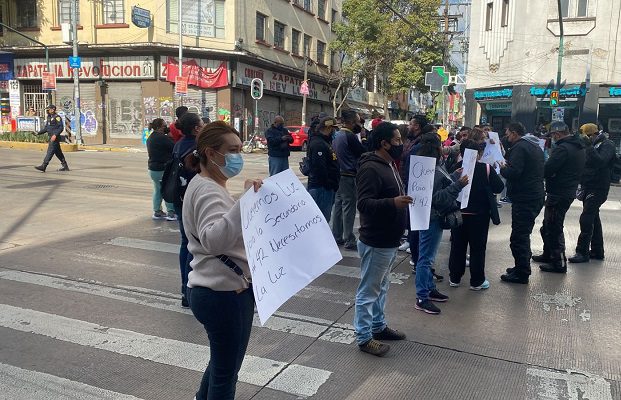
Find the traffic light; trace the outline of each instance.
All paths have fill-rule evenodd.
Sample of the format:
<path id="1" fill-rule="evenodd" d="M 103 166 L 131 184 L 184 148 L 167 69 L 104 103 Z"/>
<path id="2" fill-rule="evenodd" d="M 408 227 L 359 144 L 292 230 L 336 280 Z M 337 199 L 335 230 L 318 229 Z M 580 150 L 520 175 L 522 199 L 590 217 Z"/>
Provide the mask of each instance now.
<path id="1" fill-rule="evenodd" d="M 555 91 L 551 91 L 550 96 L 550 106 L 553 107 L 558 107 L 559 105 L 559 91 L 557 90 L 553 90 Z"/>
<path id="2" fill-rule="evenodd" d="M 258 100 L 262 98 L 263 94 L 263 82 L 262 80 L 258 78 L 254 78 L 251 82 L 251 97 L 256 100 Z"/>

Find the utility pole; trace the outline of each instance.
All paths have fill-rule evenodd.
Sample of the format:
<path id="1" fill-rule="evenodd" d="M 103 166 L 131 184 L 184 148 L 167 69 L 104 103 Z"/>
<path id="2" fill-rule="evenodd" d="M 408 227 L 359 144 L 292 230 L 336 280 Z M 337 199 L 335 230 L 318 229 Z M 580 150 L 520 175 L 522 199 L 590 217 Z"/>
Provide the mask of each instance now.
<path id="1" fill-rule="evenodd" d="M 445 44 L 444 55 L 443 59 L 444 63 L 445 71 L 448 70 L 449 62 L 450 49 L 449 48 L 450 44 L 449 31 L 449 0 L 445 0 L 444 17 L 444 24 Z M 445 126 L 445 130 L 448 122 L 448 112 L 447 108 L 448 102 L 446 98 L 446 89 L 443 88 L 442 93 L 443 102 L 442 109 L 442 118 L 443 126 Z"/>
<path id="2" fill-rule="evenodd" d="M 179 36 L 178 63 L 178 78 L 183 76 L 182 70 L 183 66 L 183 46 L 182 41 L 183 43 L 182 26 L 182 0 L 178 0 L 178 32 Z M 183 96 L 179 96 L 179 105 L 183 105 Z"/>
<path id="3" fill-rule="evenodd" d="M 302 126 L 306 126 L 306 111 L 307 95 L 303 94 L 302 110 L 301 117 L 301 124 Z M 308 78 L 308 52 L 306 47 L 304 50 L 305 51 L 304 60 L 304 82 L 306 82 Z"/>
<path id="4" fill-rule="evenodd" d="M 80 99 L 79 76 L 79 68 L 73 68 L 74 90 L 74 116 L 76 140 L 77 144 L 82 144 L 81 121 L 81 108 Z M 71 3 L 72 36 L 73 52 L 73 57 L 78 57 L 77 19 L 77 0 L 72 0 Z"/>
<path id="5" fill-rule="evenodd" d="M 561 6 L 561 0 L 557 0 L 559 21 L 560 35 L 559 51 L 558 60 L 557 76 L 556 85 L 557 90 L 560 90 L 561 86 L 562 65 L 562 61 L 564 56 L 564 37 L 563 18 Z"/>

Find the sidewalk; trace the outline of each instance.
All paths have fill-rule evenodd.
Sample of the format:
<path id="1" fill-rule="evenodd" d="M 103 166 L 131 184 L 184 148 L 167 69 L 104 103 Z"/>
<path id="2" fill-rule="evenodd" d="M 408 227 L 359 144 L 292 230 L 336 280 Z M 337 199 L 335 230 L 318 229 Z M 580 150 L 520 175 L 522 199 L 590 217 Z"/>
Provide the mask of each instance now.
<path id="1" fill-rule="evenodd" d="M 105 151 L 114 152 L 119 152 L 142 153 L 146 153 L 147 151 L 146 146 L 142 145 L 135 145 L 131 146 L 125 145 L 101 144 L 91 144 L 87 145 L 83 145 L 79 146 L 79 151 L 96 151 L 101 152 Z"/>

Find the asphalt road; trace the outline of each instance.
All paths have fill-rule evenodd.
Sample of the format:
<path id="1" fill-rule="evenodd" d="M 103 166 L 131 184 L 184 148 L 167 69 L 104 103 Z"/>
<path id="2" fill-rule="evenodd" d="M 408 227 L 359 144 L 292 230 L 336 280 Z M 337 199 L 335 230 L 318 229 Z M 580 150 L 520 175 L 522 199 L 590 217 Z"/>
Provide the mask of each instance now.
<path id="1" fill-rule="evenodd" d="M 0 149 L 0 197 L 4 206 L 0 219 L 0 399 L 134 399 L 155 400 L 192 399 L 208 359 L 208 336 L 189 311 L 180 308 L 177 251 L 179 233 L 176 222 L 151 221 L 151 185 L 146 170 L 146 153 L 79 152 L 66 155 L 72 172 L 55 172 L 57 160 L 44 175 L 32 169 L 44 156 L 37 152 Z M 502 224 L 490 230 L 486 271 L 492 287 L 486 292 L 472 292 L 465 286 L 450 289 L 446 281 L 437 286 L 451 297 L 437 317 L 414 310 L 415 293 L 406 253 L 401 253 L 393 271 L 387 307 L 388 324 L 408 334 L 407 340 L 394 344 L 390 353 L 381 359 L 360 352 L 354 342 L 352 323 L 354 294 L 358 283 L 359 263 L 355 252 L 343 251 L 343 260 L 284 305 L 264 328 L 256 322 L 238 386 L 237 399 L 458 399 L 579 399 L 602 400 L 621 399 L 621 298 L 620 294 L 620 188 L 613 188 L 609 201 L 601 209 L 607 246 L 606 261 L 570 266 L 567 275 L 543 274 L 535 266 L 529 286 L 503 284 L 498 277 L 512 263 L 507 241 L 510 233 L 510 205 L 501 209 Z M 245 155 L 244 176 L 232 180 L 230 190 L 240 194 L 244 177 L 264 176 L 268 170 L 266 154 Z M 580 206 L 576 201 L 567 216 L 566 239 L 570 248 L 576 244 Z M 449 245 L 447 233 L 438 252 L 437 269 L 445 276 Z M 535 254 L 542 248 L 538 233 L 532 237 Z M 296 152 L 290 163 L 296 167 L 301 154 Z"/>

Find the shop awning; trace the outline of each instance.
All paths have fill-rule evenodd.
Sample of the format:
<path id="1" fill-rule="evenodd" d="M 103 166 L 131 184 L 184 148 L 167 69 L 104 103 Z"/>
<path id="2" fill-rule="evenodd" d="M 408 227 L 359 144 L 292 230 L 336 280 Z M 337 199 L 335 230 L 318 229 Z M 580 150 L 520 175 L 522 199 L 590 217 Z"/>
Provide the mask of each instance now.
<path id="1" fill-rule="evenodd" d="M 367 115 L 371 115 L 371 111 L 368 107 L 368 105 L 364 105 L 360 103 L 349 102 L 345 102 L 346 109 L 347 108 L 353 110 L 361 114 Z"/>

